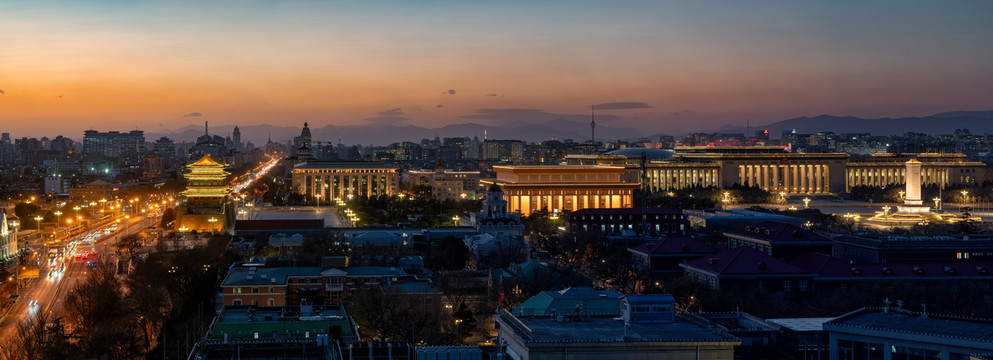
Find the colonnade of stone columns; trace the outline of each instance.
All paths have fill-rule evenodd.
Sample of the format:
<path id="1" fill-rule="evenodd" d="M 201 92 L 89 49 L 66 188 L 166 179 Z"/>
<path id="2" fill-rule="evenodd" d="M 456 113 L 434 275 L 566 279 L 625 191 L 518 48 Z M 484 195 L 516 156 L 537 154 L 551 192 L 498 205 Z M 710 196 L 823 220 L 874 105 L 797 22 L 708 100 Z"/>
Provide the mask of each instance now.
<path id="1" fill-rule="evenodd" d="M 703 187 L 720 186 L 719 177 L 719 170 L 715 168 L 673 168 L 671 169 L 649 169 L 647 174 L 649 185 L 653 190 L 662 191 L 675 190 L 698 186 Z"/>
<path id="2" fill-rule="evenodd" d="M 829 165 L 811 164 L 786 164 L 784 165 L 739 165 L 739 183 L 746 186 L 757 186 L 767 191 L 776 192 L 783 191 L 787 193 L 830 193 L 829 178 Z"/>

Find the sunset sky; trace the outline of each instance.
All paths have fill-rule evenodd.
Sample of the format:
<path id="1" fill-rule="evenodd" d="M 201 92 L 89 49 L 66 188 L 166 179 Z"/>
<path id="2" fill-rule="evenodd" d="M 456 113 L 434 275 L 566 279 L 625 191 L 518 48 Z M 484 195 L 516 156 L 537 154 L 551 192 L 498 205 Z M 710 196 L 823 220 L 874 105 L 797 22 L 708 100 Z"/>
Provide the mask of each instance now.
<path id="1" fill-rule="evenodd" d="M 426 127 L 468 122 L 540 122 L 564 115 L 588 116 L 590 104 L 619 103 L 603 108 L 605 125 L 636 127 L 651 133 L 745 123 L 763 124 L 794 117 L 827 114 L 871 117 L 924 115 L 945 110 L 993 110 L 993 1 L 459 1 L 240 1 L 0 1 L 0 130 L 17 137 L 65 135 L 79 139 L 83 129 L 160 131 L 208 121 L 218 124 L 298 124 L 308 120 L 312 126 L 402 122 Z"/>

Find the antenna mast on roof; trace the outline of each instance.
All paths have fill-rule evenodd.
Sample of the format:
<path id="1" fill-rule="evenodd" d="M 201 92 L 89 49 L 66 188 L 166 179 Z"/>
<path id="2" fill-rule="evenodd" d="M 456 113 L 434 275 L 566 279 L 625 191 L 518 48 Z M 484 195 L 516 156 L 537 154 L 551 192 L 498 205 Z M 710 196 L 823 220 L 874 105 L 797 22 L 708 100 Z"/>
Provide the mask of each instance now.
<path id="1" fill-rule="evenodd" d="M 591 142 L 596 142 L 595 137 L 595 125 L 596 127 L 595 118 L 595 105 L 591 105 L 591 124 L 590 122 L 591 130 Z"/>

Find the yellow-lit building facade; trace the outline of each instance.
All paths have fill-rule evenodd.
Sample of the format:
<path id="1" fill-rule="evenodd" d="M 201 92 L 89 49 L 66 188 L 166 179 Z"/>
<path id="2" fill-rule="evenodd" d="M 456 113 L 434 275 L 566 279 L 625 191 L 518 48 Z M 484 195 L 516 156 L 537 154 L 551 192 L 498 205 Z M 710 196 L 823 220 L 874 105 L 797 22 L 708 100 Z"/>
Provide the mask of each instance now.
<path id="1" fill-rule="evenodd" d="M 624 167 L 623 182 L 644 184 L 646 189 L 656 192 L 698 187 L 730 187 L 734 185 L 755 186 L 772 193 L 799 194 L 840 194 L 849 192 L 854 186 L 871 186 L 880 187 L 905 183 L 905 162 L 912 158 L 922 162 L 922 185 L 940 184 L 944 186 L 960 184 L 972 184 L 981 182 L 985 163 L 965 161 L 964 154 L 877 154 L 865 160 L 852 161 L 846 153 L 788 153 L 781 147 L 757 147 L 689 147 L 677 148 L 668 155 L 662 155 L 657 149 L 649 149 L 643 175 L 639 153 L 644 149 L 626 149 L 625 156 L 611 154 L 566 156 L 566 163 L 573 165 L 600 165 Z"/>
<path id="2" fill-rule="evenodd" d="M 226 179 L 229 174 L 225 169 L 227 165 L 217 160 L 209 154 L 204 156 L 199 160 L 186 166 L 188 172 L 183 175 L 187 183 L 187 189 L 181 193 L 186 199 L 187 212 L 191 214 L 223 214 L 225 203 L 230 192 Z"/>
<path id="3" fill-rule="evenodd" d="M 718 183 L 722 187 L 729 187 L 735 184 L 758 187 L 769 192 L 792 194 L 796 193 L 809 194 L 820 194 L 839 193 L 845 189 L 845 166 L 849 156 L 843 153 L 787 153 L 780 147 L 736 147 L 702 148 L 675 148 L 677 158 L 683 163 L 708 163 L 718 166 Z"/>
<path id="4" fill-rule="evenodd" d="M 175 222 L 174 229 L 183 232 L 191 231 L 206 232 L 222 231 L 228 228 L 230 213 L 224 214 L 230 192 L 227 181 L 228 173 L 225 169 L 228 165 L 219 161 L 211 155 L 207 154 L 197 161 L 186 166 L 188 172 L 183 175 L 187 182 L 186 190 L 182 192 L 186 202 L 185 206 L 178 209 Z"/>
<path id="5" fill-rule="evenodd" d="M 921 184 L 925 186 L 932 185 L 948 186 L 953 185 L 970 185 L 981 182 L 985 163 L 965 161 L 965 154 L 937 154 L 931 153 L 909 154 L 899 154 L 879 153 L 863 161 L 848 163 L 846 171 L 847 181 L 846 193 L 856 186 L 884 187 L 890 185 L 897 185 L 906 183 L 906 175 L 905 162 L 911 159 L 916 159 L 922 163 L 921 174 Z"/>
<path id="6" fill-rule="evenodd" d="M 770 192 L 817 194 L 837 193 L 845 190 L 845 165 L 848 159 L 848 154 L 838 153 L 799 154 L 785 152 L 782 147 L 688 147 L 675 149 L 672 156 L 662 159 L 646 159 L 643 179 L 640 160 L 637 156 L 637 150 L 627 152 L 633 157 L 619 157 L 615 155 L 585 156 L 567 156 L 567 163 L 612 165 L 625 167 L 624 182 L 643 183 L 649 191 L 670 191 L 696 187 L 728 187 L 738 184 L 745 186 L 756 186 Z"/>
<path id="7" fill-rule="evenodd" d="M 292 186 L 295 192 L 304 195 L 308 200 L 319 201 L 331 201 L 353 197 L 393 196 L 399 194 L 399 175 L 397 167 L 377 162 L 336 162 L 308 161 L 294 165 L 292 172 Z"/>
<path id="8" fill-rule="evenodd" d="M 503 190 L 505 199 L 508 203 L 508 211 L 526 214 L 543 209 L 550 211 L 572 211 L 589 208 L 620 208 L 631 207 L 633 203 L 633 191 L 639 187 L 638 183 L 623 182 L 622 177 L 625 172 L 625 166 L 581 165 L 561 165 L 557 166 L 493 166 L 496 180 L 483 180 L 484 184 L 497 183 Z"/>

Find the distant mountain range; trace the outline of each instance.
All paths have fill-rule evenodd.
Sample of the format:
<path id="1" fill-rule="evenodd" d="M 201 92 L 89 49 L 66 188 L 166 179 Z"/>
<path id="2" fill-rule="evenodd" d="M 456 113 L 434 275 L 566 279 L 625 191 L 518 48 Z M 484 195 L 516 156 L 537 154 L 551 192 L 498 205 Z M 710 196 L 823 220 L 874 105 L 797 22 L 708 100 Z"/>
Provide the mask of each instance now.
<path id="1" fill-rule="evenodd" d="M 813 117 L 800 117 L 776 122 L 761 126 L 753 126 L 747 130 L 753 134 L 755 130 L 769 130 L 772 138 L 780 138 L 782 132 L 795 129 L 799 133 L 807 134 L 820 132 L 849 133 L 870 133 L 874 135 L 901 135 L 907 132 L 913 132 L 929 134 L 951 134 L 955 129 L 966 128 L 975 134 L 993 133 L 993 110 L 988 111 L 960 111 L 946 112 L 920 117 L 888 118 L 863 118 L 848 116 L 821 115 Z M 718 128 L 698 131 L 703 132 L 745 133 L 747 128 L 739 126 L 727 126 Z"/>
<path id="2" fill-rule="evenodd" d="M 493 139 L 516 139 L 534 142 L 548 140 L 554 137 L 560 140 L 571 139 L 580 142 L 590 139 L 590 124 L 559 118 L 544 123 L 504 126 L 497 126 L 474 123 L 453 124 L 437 128 L 430 128 L 412 125 L 401 125 L 382 124 L 312 127 L 312 138 L 316 141 L 347 144 L 382 145 L 403 141 L 419 142 L 423 138 L 446 137 L 475 137 Z M 948 134 L 959 128 L 967 128 L 974 134 L 993 133 L 993 110 L 987 111 L 961 111 L 945 112 L 923 117 L 888 118 L 863 118 L 848 116 L 821 115 L 813 117 L 800 117 L 748 128 L 749 133 L 761 129 L 768 129 L 772 138 L 779 138 L 783 131 L 796 129 L 798 133 L 832 132 L 837 133 L 870 133 L 874 135 L 898 135 L 909 131 L 930 134 Z M 278 126 L 269 124 L 240 126 L 243 141 L 263 146 L 269 138 L 277 142 L 284 142 L 300 134 L 302 123 L 291 126 Z M 596 128 L 597 139 L 605 141 L 639 139 L 645 134 L 637 128 L 617 128 L 598 124 Z M 146 134 L 146 139 L 151 142 L 165 135 L 175 141 L 192 142 L 205 131 L 200 126 L 190 125 L 179 129 Z M 746 127 L 726 125 L 718 128 L 702 129 L 693 132 L 746 133 Z M 220 125 L 209 128 L 211 134 L 230 136 L 234 125 Z M 674 131 L 668 135 L 680 136 L 685 133 Z M 660 134 L 651 134 L 648 138 L 657 139 Z"/>

